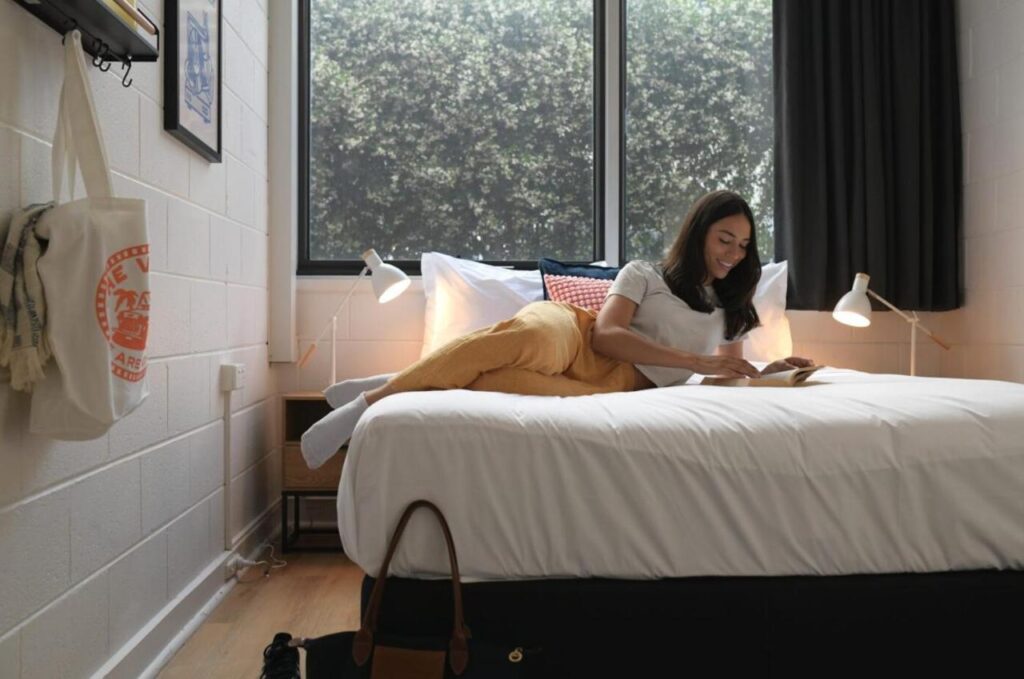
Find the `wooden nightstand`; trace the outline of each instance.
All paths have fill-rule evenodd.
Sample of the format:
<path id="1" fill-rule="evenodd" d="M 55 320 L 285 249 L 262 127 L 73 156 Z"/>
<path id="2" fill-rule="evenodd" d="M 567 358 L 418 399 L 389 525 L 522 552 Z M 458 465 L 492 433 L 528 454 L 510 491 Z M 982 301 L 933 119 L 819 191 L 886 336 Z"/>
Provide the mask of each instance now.
<path id="1" fill-rule="evenodd" d="M 336 528 L 314 528 L 300 529 L 300 504 L 303 497 L 336 497 L 347 446 L 342 446 L 338 453 L 318 469 L 312 470 L 308 468 L 302 456 L 300 445 L 301 435 L 312 425 L 332 410 L 322 393 L 312 392 L 297 392 L 282 394 L 283 422 L 283 439 L 281 476 L 282 486 L 282 552 L 294 549 L 313 551 L 341 551 L 340 539 Z M 289 526 L 289 500 L 293 503 L 293 525 Z"/>

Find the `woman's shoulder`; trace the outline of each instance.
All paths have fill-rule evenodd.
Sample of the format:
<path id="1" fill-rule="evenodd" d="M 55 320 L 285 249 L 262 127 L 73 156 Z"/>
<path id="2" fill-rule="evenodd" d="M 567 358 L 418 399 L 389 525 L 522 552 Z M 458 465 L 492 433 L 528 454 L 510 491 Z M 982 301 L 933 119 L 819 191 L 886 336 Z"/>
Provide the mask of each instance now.
<path id="1" fill-rule="evenodd" d="M 652 277 L 661 278 L 663 274 L 660 264 L 644 260 L 631 260 L 620 270 Z"/>

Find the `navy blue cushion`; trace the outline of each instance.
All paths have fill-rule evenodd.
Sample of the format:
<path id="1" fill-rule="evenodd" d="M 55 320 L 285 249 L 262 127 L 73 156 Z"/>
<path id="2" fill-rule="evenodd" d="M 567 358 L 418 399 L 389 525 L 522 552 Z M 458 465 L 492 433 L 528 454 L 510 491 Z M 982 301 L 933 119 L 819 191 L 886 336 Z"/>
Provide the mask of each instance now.
<path id="1" fill-rule="evenodd" d="M 568 264 L 549 258 L 541 258 L 537 263 L 542 276 L 542 284 L 544 274 L 604 279 L 609 280 L 614 280 L 621 268 L 584 264 Z M 546 285 L 543 284 L 543 298 L 546 300 L 550 299 Z"/>

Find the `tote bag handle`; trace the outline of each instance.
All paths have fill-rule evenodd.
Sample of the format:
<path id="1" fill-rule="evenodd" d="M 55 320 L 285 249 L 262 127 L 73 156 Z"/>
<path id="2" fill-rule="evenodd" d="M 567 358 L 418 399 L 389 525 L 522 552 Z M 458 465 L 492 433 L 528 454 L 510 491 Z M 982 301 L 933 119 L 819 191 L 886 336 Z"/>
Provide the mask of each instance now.
<path id="1" fill-rule="evenodd" d="M 353 644 L 353 658 L 357 665 L 362 666 L 369 660 L 373 646 L 373 637 L 377 629 L 379 613 L 389 566 L 405 528 L 413 512 L 420 507 L 425 507 L 431 510 L 440 522 L 447 545 L 452 576 L 454 603 L 454 623 L 449 649 L 449 660 L 453 673 L 457 676 L 462 674 L 468 664 L 468 631 L 464 622 L 461 584 L 453 538 L 446 520 L 439 508 L 428 500 L 418 500 L 411 503 L 404 511 L 395 530 L 382 565 L 371 593 L 370 600 L 359 630 L 356 635 Z"/>
<path id="2" fill-rule="evenodd" d="M 64 79 L 61 91 L 56 132 L 52 152 L 52 186 L 54 203 L 60 203 L 64 177 L 69 178 L 69 194 L 74 198 L 76 178 L 76 164 L 81 169 L 87 196 L 94 198 L 112 197 L 111 176 L 89 82 L 80 33 L 75 29 L 66 36 L 64 50 Z"/>

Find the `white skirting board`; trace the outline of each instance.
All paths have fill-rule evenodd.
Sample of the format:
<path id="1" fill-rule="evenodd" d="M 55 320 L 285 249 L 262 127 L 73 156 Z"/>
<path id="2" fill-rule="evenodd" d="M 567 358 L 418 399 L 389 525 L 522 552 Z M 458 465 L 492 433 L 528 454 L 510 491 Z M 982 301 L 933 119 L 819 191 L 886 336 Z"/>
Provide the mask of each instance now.
<path id="1" fill-rule="evenodd" d="M 117 679 L 148 679 L 158 674 L 235 585 L 236 581 L 233 577 L 225 580 L 227 564 L 235 553 L 254 559 L 261 545 L 277 538 L 280 531 L 280 500 L 247 527 L 232 553 L 225 551 L 207 565 L 204 569 L 188 586 L 145 625 L 93 675 L 94 679 L 104 678 Z"/>

